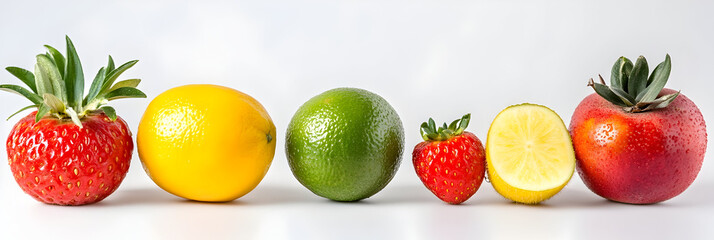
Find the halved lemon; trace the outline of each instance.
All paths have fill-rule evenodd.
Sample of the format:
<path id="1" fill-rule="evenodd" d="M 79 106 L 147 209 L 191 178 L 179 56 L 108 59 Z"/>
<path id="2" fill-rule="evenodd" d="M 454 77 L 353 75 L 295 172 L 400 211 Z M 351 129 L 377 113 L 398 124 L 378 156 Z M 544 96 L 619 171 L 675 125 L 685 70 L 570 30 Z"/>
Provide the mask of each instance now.
<path id="1" fill-rule="evenodd" d="M 508 107 L 497 115 L 490 127 L 487 138 L 486 151 L 488 176 L 493 186 L 497 192 L 506 198 L 516 202 L 528 204 L 535 204 L 550 198 L 561 190 L 569 181 L 573 175 L 576 163 L 575 156 L 570 135 L 561 118 L 552 110 L 544 106 L 527 103 Z"/>

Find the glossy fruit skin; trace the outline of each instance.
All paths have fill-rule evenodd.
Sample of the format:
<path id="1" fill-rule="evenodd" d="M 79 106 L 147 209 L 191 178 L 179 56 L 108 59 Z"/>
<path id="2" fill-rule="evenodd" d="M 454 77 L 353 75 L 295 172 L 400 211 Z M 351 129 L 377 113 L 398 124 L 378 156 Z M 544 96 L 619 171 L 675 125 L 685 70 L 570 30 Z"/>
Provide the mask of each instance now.
<path id="1" fill-rule="evenodd" d="M 104 113 L 89 115 L 82 119 L 83 129 L 69 121 L 46 117 L 35 123 L 35 111 L 19 121 L 12 130 L 7 140 L 7 150 L 10 168 L 15 179 L 24 192 L 43 203 L 61 205 L 81 205 L 94 203 L 103 200 L 117 189 L 124 178 L 129 168 L 133 149 L 133 144 L 130 131 L 125 122 L 120 118 L 112 122 Z"/>
<path id="2" fill-rule="evenodd" d="M 404 138 L 402 122 L 394 109 L 380 96 L 365 90 L 353 88 L 340 88 L 327 91 L 310 99 L 297 110 L 288 127 L 286 135 L 286 155 L 293 174 L 300 183 L 317 195 L 336 201 L 355 201 L 370 197 L 385 187 L 392 179 L 399 167 L 404 145 Z"/>
<path id="3" fill-rule="evenodd" d="M 412 154 L 413 163 L 417 175 L 425 186 L 435 195 L 441 200 L 450 204 L 459 204 L 467 200 L 477 192 L 484 178 L 486 165 L 485 151 L 482 142 L 473 134 L 469 132 L 463 132 L 461 135 L 455 136 L 445 141 L 425 141 L 416 145 Z"/>
<path id="4" fill-rule="evenodd" d="M 582 101 L 576 109 L 571 120 L 570 129 L 576 154 L 578 173 L 588 188 L 598 195 L 613 201 L 635 204 L 648 204 L 660 202 L 670 199 L 680 194 L 693 182 L 701 168 L 706 149 L 707 141 L 706 125 L 701 112 L 689 98 L 681 94 L 666 108 L 640 113 L 628 113 L 595 94 L 591 94 Z M 675 90 L 665 89 L 659 95 L 672 94 Z"/>
<path id="5" fill-rule="evenodd" d="M 145 171 L 158 186 L 170 193 L 191 200 L 211 202 L 224 202 L 234 200 L 252 191 L 261 181 L 267 172 L 274 156 L 276 143 L 276 130 L 271 118 L 265 109 L 257 100 L 246 94 L 231 88 L 214 85 L 201 84 L 182 86 L 170 89 L 154 98 L 147 108 L 140 122 L 137 135 L 138 152 Z"/>

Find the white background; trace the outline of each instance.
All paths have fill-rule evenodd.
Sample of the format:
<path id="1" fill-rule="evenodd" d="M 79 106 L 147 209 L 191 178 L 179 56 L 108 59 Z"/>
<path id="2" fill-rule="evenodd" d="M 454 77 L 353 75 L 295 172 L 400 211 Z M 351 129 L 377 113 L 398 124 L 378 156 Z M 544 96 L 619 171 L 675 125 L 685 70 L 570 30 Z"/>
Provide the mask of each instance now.
<path id="1" fill-rule="evenodd" d="M 68 34 L 75 42 L 89 80 L 111 53 L 119 63 L 138 58 L 140 62 L 123 77 L 144 79 L 140 86 L 150 99 L 130 99 L 112 103 L 135 132 L 142 113 L 152 97 L 174 86 L 197 83 L 226 85 L 252 95 L 266 107 L 278 129 L 278 145 L 272 167 L 260 185 L 244 198 L 226 204 L 210 204 L 186 201 L 162 191 L 145 175 L 136 154 L 124 184 L 110 197 L 98 204 L 81 207 L 63 207 L 40 204 L 23 193 L 13 180 L 8 164 L 0 164 L 0 239 L 41 238 L 97 238 L 206 239 L 214 238 L 307 239 L 618 239 L 641 238 L 711 239 L 714 235 L 711 218 L 714 213 L 714 167 L 711 144 L 698 179 L 683 195 L 661 204 L 638 206 L 607 202 L 589 191 L 577 175 L 559 195 L 537 207 L 514 204 L 500 197 L 487 182 L 472 198 L 461 206 L 444 205 L 421 185 L 412 168 L 410 152 L 419 139 L 418 125 L 430 116 L 441 122 L 472 112 L 471 130 L 484 141 L 490 122 L 500 110 L 515 103 L 530 102 L 552 107 L 567 124 L 578 102 L 593 91 L 585 86 L 588 79 L 602 73 L 607 79 L 612 65 L 621 54 L 632 59 L 645 54 L 653 68 L 669 52 L 674 65 L 668 87 L 680 90 L 698 104 L 706 120 L 714 122 L 714 101 L 712 75 L 714 64 L 714 4 L 710 1 L 553 1 L 499 0 L 455 1 L 171 1 L 3 1 L 0 5 L 0 65 L 33 68 L 35 54 L 44 52 L 42 44 L 50 44 L 64 52 L 64 34 Z M 291 116 L 302 103 L 325 90 L 345 86 L 364 88 L 384 96 L 400 114 L 406 130 L 406 149 L 400 170 L 390 185 L 373 197 L 357 203 L 336 203 L 313 195 L 293 178 L 284 155 L 284 133 Z M 18 96 L 0 93 L 0 116 L 4 117 L 29 103 Z M 0 122 L 2 141 L 19 117 Z M 21 84 L 9 74 L 2 72 L 0 82 Z M 3 144 L 1 158 L 6 161 Z"/>

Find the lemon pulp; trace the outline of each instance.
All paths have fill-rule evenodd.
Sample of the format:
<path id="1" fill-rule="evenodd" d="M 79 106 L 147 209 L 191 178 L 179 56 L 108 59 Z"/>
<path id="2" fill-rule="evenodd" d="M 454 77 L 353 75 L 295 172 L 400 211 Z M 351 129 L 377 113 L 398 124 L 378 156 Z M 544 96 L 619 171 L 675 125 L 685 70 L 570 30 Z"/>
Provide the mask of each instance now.
<path id="1" fill-rule="evenodd" d="M 509 107 L 502 111 L 494 120 L 489 130 L 486 147 L 488 170 L 489 177 L 495 189 L 503 196 L 514 201 L 524 203 L 537 203 L 551 197 L 563 188 L 573 175 L 575 166 L 575 157 L 569 133 L 560 117 L 552 110 L 543 106 L 531 104 L 522 104 Z"/>

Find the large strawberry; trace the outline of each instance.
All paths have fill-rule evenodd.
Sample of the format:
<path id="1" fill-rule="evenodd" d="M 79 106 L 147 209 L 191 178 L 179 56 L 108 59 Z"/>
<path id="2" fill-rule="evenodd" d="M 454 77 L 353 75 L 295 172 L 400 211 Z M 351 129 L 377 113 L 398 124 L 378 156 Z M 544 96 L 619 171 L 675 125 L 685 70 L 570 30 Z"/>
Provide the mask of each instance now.
<path id="1" fill-rule="evenodd" d="M 671 61 L 668 54 L 664 62 L 660 63 L 648 77 L 649 70 L 645 58 L 640 56 L 634 64 L 628 58 L 620 57 L 612 68 L 611 85 L 607 87 L 601 76 L 599 84 L 590 79 L 589 86 L 593 87 L 596 93 L 585 98 L 576 109 L 571 120 L 570 129 L 577 160 L 577 169 L 586 186 L 600 196 L 615 201 L 636 204 L 646 204 L 664 201 L 680 194 L 694 181 L 702 165 L 707 143 L 707 136 L 705 122 L 701 113 L 694 102 L 679 92 L 664 88 L 671 72 Z"/>
<path id="2" fill-rule="evenodd" d="M 113 108 L 105 105 L 108 101 L 121 98 L 145 98 L 145 94 L 135 88 L 140 83 L 140 79 L 130 79 L 115 83 L 120 74 L 134 65 L 137 61 L 130 61 L 116 68 L 110 55 L 107 66 L 100 69 L 93 81 L 88 94 L 84 96 L 84 79 L 81 63 L 71 40 L 67 36 L 67 58 L 53 47 L 47 46 L 48 53 L 38 55 L 34 73 L 17 67 L 8 67 L 7 70 L 26 84 L 29 89 L 16 85 L 6 84 L 0 85 L 0 89 L 22 95 L 31 101 L 32 105 L 25 107 L 11 116 L 28 109 L 38 109 L 19 121 L 13 128 L 7 140 L 8 161 L 16 181 L 25 192 L 39 201 L 50 204 L 67 205 L 82 205 L 100 201 L 115 191 L 124 178 L 128 170 L 133 149 L 131 133 L 125 122 L 117 116 Z"/>
<path id="3" fill-rule="evenodd" d="M 447 126 L 446 123 L 437 129 L 434 120 L 430 118 L 428 122 L 424 122 L 421 126 L 421 135 L 425 141 L 416 145 L 413 154 L 413 163 L 417 174 L 425 186 L 442 201 L 452 204 L 459 204 L 465 201 L 475 194 L 484 179 L 485 169 L 485 151 L 482 143 L 475 135 L 465 130 L 470 120 L 470 113 L 456 120 Z"/>

